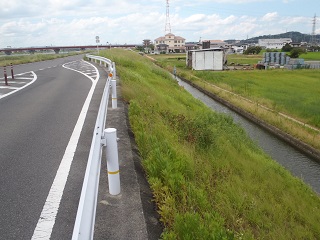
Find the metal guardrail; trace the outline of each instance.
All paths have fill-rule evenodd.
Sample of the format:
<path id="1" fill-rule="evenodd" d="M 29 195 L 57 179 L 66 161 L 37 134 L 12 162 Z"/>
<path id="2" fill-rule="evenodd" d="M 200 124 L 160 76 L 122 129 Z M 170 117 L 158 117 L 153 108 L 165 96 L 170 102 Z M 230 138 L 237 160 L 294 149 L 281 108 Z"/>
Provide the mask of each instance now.
<path id="1" fill-rule="evenodd" d="M 116 195 L 120 193 L 120 184 L 119 169 L 117 144 L 116 129 L 112 128 L 104 129 L 107 115 L 107 110 L 110 92 L 110 87 L 112 90 L 112 109 L 117 107 L 115 71 L 115 64 L 110 60 L 103 57 L 91 55 L 85 55 L 89 60 L 100 61 L 100 65 L 103 63 L 108 69 L 110 73 L 107 80 L 100 105 L 96 123 L 94 130 L 92 143 L 91 146 L 85 175 L 75 223 L 72 239 L 75 240 L 86 240 L 93 239 L 98 192 L 101 162 L 102 148 L 108 144 L 107 157 L 107 162 L 109 185 L 109 194 Z"/>

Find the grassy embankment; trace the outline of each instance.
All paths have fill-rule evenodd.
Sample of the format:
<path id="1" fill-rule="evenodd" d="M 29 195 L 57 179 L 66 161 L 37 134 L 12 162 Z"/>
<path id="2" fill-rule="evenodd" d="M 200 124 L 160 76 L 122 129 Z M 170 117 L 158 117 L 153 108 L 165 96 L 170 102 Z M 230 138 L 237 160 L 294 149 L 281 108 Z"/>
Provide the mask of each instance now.
<path id="1" fill-rule="evenodd" d="M 129 118 L 142 159 L 142 162 L 154 195 L 162 221 L 165 227 L 162 239 L 293 239 L 316 239 L 320 234 L 320 199 L 311 189 L 266 155 L 247 137 L 244 131 L 227 116 L 213 112 L 199 101 L 195 99 L 174 81 L 167 72 L 152 63 L 147 59 L 133 52 L 118 49 L 101 53 L 116 62 L 123 97 L 129 104 Z"/>
<path id="2" fill-rule="evenodd" d="M 27 63 L 37 62 L 42 61 L 65 57 L 69 56 L 82 54 L 83 53 L 75 52 L 71 52 L 73 53 L 57 54 L 37 54 L 23 55 L 15 56 L 17 55 L 1 56 L 0 59 L 0 66 L 10 66 L 11 62 L 14 65 L 22 64 Z"/>
<path id="3" fill-rule="evenodd" d="M 153 56 L 159 64 L 170 71 L 172 71 L 174 64 L 178 69 L 178 74 L 192 81 L 205 89 L 215 93 L 231 102 L 235 105 L 248 111 L 267 122 L 277 127 L 316 148 L 320 150 L 320 135 L 318 131 L 312 130 L 283 117 L 278 112 L 284 113 L 316 128 L 320 128 L 320 70 L 283 70 L 285 69 L 263 71 L 259 70 L 249 71 L 225 71 L 221 72 L 205 71 L 193 71 L 186 68 L 184 60 L 178 60 L 178 57 Z M 252 57 L 248 56 L 246 61 L 246 56 L 231 55 L 228 58 L 235 62 L 239 62 L 252 64 Z M 308 53 L 307 56 L 314 60 L 320 60 L 320 53 Z M 223 91 L 215 86 L 231 91 L 239 95 L 237 96 L 231 94 Z M 252 100 L 254 102 L 249 102 L 243 99 L 239 96 Z M 265 109 L 258 104 L 268 107 L 271 111 Z"/>

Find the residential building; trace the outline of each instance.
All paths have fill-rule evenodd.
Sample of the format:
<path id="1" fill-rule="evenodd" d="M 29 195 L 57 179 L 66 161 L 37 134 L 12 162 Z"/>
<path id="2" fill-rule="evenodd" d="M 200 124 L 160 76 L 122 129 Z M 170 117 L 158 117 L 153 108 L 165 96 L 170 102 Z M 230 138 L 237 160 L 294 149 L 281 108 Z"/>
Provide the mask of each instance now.
<path id="1" fill-rule="evenodd" d="M 199 49 L 200 47 L 198 43 L 199 42 L 189 42 L 185 43 L 185 45 L 186 51 Z"/>
<path id="2" fill-rule="evenodd" d="M 171 33 L 169 33 L 164 36 L 158 38 L 154 41 L 156 49 L 161 52 L 165 51 L 167 53 L 177 53 L 184 52 L 186 51 L 185 46 L 185 40 L 183 37 L 177 36 Z"/>

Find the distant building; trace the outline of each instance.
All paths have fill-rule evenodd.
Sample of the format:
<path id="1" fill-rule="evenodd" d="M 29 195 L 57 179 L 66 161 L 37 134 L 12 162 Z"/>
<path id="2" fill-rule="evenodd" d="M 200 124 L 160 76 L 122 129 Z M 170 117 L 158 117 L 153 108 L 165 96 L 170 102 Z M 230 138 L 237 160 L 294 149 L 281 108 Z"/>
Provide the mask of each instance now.
<path id="1" fill-rule="evenodd" d="M 202 48 L 204 49 L 213 48 L 225 48 L 228 44 L 225 42 L 221 40 L 203 40 L 201 44 L 202 44 Z"/>
<path id="2" fill-rule="evenodd" d="M 268 49 L 280 49 L 288 43 L 292 43 L 292 39 L 290 38 L 281 38 L 277 39 L 259 39 L 258 42 L 258 46 Z"/>
<path id="3" fill-rule="evenodd" d="M 177 53 L 184 52 L 186 51 L 185 46 L 185 40 L 183 37 L 177 36 L 171 33 L 169 33 L 164 36 L 158 38 L 154 41 L 156 49 L 161 52 L 165 51 L 167 53 Z M 166 47 L 163 45 L 167 45 Z"/>
<path id="4" fill-rule="evenodd" d="M 230 39 L 228 40 L 224 40 L 224 42 L 226 42 L 228 44 L 233 44 L 231 45 L 235 44 L 240 43 L 240 40 Z"/>
<path id="5" fill-rule="evenodd" d="M 186 51 L 199 49 L 200 47 L 198 43 L 199 42 L 187 42 L 186 44 L 185 42 L 185 47 Z"/>

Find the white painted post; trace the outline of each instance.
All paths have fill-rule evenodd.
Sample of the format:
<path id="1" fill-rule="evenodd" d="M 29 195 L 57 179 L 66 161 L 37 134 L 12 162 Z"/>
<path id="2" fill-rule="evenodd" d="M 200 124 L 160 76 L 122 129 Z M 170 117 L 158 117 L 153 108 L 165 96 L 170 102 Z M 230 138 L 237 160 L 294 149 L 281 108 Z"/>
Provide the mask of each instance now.
<path id="1" fill-rule="evenodd" d="M 117 107 L 117 95 L 116 84 L 116 80 L 114 79 L 111 80 L 112 97 L 112 109 L 116 109 Z"/>
<path id="2" fill-rule="evenodd" d="M 109 193 L 112 195 L 116 195 L 120 194 L 120 179 L 119 170 L 118 151 L 116 129 L 114 128 L 108 128 L 104 130 L 104 131 L 106 142 L 106 151 L 107 167 L 108 173 Z"/>

